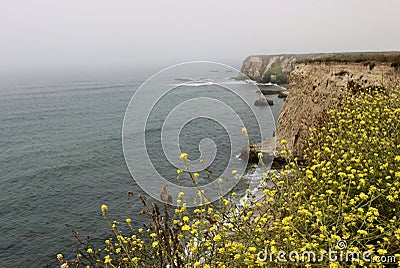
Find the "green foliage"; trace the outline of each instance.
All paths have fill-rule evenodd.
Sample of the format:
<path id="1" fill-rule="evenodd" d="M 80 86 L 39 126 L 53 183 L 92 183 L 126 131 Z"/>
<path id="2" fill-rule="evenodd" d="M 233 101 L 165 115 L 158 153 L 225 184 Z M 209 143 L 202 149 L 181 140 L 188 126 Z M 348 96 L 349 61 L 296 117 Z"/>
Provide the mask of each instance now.
<path id="1" fill-rule="evenodd" d="M 326 53 L 305 55 L 296 62 L 300 63 L 323 62 L 356 62 L 360 63 L 371 62 L 400 63 L 400 52 L 347 52 L 345 53 Z"/>
<path id="2" fill-rule="evenodd" d="M 280 61 L 276 61 L 278 62 L 274 62 L 265 74 L 262 80 L 264 80 L 261 82 L 270 82 L 273 75 L 274 76 L 276 77 L 276 81 L 279 85 L 280 84 L 288 83 L 288 74 L 283 72 Z"/>

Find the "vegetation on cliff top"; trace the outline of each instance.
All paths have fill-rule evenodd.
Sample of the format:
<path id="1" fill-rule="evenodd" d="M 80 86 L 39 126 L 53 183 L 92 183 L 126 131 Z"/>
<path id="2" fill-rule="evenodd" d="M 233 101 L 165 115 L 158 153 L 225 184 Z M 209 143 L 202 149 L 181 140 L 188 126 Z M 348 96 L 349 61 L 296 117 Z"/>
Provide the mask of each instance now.
<path id="1" fill-rule="evenodd" d="M 235 193 L 220 198 L 219 202 L 203 205 L 190 211 L 186 208 L 184 195 L 180 196 L 179 205 L 171 215 L 171 208 L 166 205 L 149 204 L 144 197 L 140 197 L 150 220 L 148 229 L 133 229 L 135 219 L 127 219 L 125 223 L 110 220 L 107 205 L 102 206 L 102 212 L 115 237 L 107 239 L 103 248 L 95 250 L 89 242 L 83 242 L 77 255 L 72 261 L 66 261 L 61 254 L 57 256 L 64 267 L 246 267 L 294 265 L 309 267 L 316 265 L 323 267 L 380 267 L 384 265 L 381 256 L 386 256 L 385 262 L 400 262 L 400 122 L 400 90 L 388 91 L 381 87 L 352 91 L 342 101 L 340 110 L 331 110 L 321 129 L 311 129 L 312 134 L 306 154 L 307 165 L 299 166 L 295 159 L 288 162 L 284 170 L 277 174 L 265 173 L 260 189 L 265 195 L 241 200 Z M 327 255 L 328 250 L 336 251 L 336 260 Z M 279 259 L 278 252 L 285 252 L 285 264 Z M 130 231 L 122 233 L 121 228 L 126 223 Z M 282 154 L 290 157 L 290 152 L 285 150 Z M 205 198 L 204 193 L 199 192 L 200 196 Z M 315 258 L 310 252 L 316 253 Z"/>
<path id="2" fill-rule="evenodd" d="M 392 66 L 394 67 L 399 66 L 400 60 L 400 52 L 346 52 L 342 53 L 332 53 L 314 54 L 310 54 L 310 56 L 302 57 L 304 58 L 300 58 L 295 62 L 300 63 L 323 62 L 335 62 L 346 63 L 346 62 L 361 63 L 374 62 L 389 63 L 396 66 Z"/>
<path id="3" fill-rule="evenodd" d="M 400 63 L 400 51 L 394 51 L 392 52 L 347 52 L 325 53 L 296 54 L 269 55 L 261 55 L 249 56 L 246 60 L 252 57 L 259 57 L 263 59 L 267 59 L 273 57 L 280 56 L 284 58 L 282 59 L 293 58 L 297 63 L 318 62 L 369 62 L 367 61 L 375 62 L 396 63 Z"/>

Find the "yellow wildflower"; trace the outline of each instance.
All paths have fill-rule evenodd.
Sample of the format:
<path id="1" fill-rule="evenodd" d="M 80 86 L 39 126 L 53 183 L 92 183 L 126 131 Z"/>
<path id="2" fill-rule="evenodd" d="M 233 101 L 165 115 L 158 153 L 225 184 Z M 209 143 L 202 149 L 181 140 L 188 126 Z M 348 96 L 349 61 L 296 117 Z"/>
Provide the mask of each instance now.
<path id="1" fill-rule="evenodd" d="M 111 263 L 112 260 L 109 255 L 106 255 L 104 258 L 104 263 L 106 264 Z"/>
<path id="2" fill-rule="evenodd" d="M 181 229 L 183 231 L 189 231 L 190 230 L 190 226 L 188 225 L 183 225 Z"/>
<path id="3" fill-rule="evenodd" d="M 212 239 L 216 242 L 217 242 L 221 240 L 221 235 L 217 234 L 218 235 L 214 235 L 216 236 Z"/>
<path id="4" fill-rule="evenodd" d="M 187 153 L 183 153 L 180 155 L 180 159 L 185 161 L 187 159 L 188 155 Z"/>

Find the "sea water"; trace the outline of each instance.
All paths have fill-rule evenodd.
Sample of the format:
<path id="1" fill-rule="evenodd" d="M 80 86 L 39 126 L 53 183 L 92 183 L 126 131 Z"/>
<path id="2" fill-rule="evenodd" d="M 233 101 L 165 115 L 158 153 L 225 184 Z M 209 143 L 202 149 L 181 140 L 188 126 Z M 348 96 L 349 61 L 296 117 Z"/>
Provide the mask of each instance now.
<path id="1" fill-rule="evenodd" d="M 145 217 L 137 215 L 143 206 L 134 198 L 128 199 L 127 192 L 143 193 L 133 180 L 126 166 L 123 153 L 121 137 L 124 114 L 131 97 L 147 76 L 133 71 L 122 76 L 117 72 L 113 75 L 92 74 L 89 78 L 83 75 L 57 75 L 49 74 L 33 75 L 27 78 L 15 77 L 0 80 L 0 207 L 0 267 L 57 267 L 56 253 L 63 253 L 66 258 L 73 258 L 79 245 L 71 233 L 72 228 L 83 238 L 88 235 L 93 246 L 99 248 L 111 234 L 109 228 L 102 218 L 100 207 L 102 203 L 108 205 L 110 218 L 121 221 L 128 217 L 132 219 L 134 225 L 140 227 L 147 222 Z M 195 155 L 198 142 L 204 135 L 204 129 L 211 126 L 206 122 L 197 122 L 196 127 L 186 129 L 183 136 L 190 137 L 181 143 L 190 151 L 192 147 Z M 245 87 L 250 85 L 230 78 L 228 73 L 217 74 L 212 72 L 213 78 L 191 86 L 206 93 L 218 92 L 218 87 L 213 81 L 218 76 L 223 81 Z M 271 95 L 275 105 L 271 107 L 275 120 L 284 100 Z M 147 133 L 157 142 L 159 135 L 159 125 Z M 159 165 L 166 172 L 176 172 L 167 165 Z M 214 163 L 213 168 L 218 170 L 225 163 Z M 150 146 L 149 151 L 156 151 L 160 148 Z"/>

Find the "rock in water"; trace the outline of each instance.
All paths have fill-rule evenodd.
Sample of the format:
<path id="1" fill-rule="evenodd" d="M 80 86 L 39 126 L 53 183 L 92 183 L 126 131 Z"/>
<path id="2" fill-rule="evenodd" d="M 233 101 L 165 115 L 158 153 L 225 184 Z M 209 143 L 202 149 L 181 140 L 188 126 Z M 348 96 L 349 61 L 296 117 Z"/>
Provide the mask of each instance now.
<path id="1" fill-rule="evenodd" d="M 288 97 L 289 93 L 289 92 L 290 91 L 287 90 L 279 92 L 278 97 L 279 98 L 284 98 Z"/>
<path id="2" fill-rule="evenodd" d="M 273 101 L 271 100 L 269 100 L 264 97 L 259 97 L 259 99 L 257 99 L 254 103 L 255 106 L 264 106 L 273 105 Z"/>
<path id="3" fill-rule="evenodd" d="M 263 155 L 264 163 L 272 163 L 273 157 L 275 153 L 276 140 L 273 136 L 273 138 L 268 138 L 261 142 L 242 148 L 240 156 L 240 159 L 244 160 L 247 159 L 249 164 L 257 163 L 259 162 L 258 153 L 262 153 Z"/>
<path id="4" fill-rule="evenodd" d="M 246 147 L 242 148 L 242 150 L 240 156 L 241 159 L 246 159 L 249 161 L 247 162 L 251 164 L 255 163 L 258 164 L 259 161 L 257 153 L 258 155 L 258 153 L 254 147 L 255 146 L 248 146 L 250 147 Z"/>

